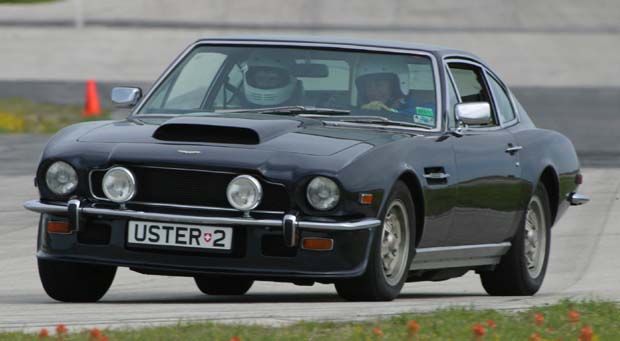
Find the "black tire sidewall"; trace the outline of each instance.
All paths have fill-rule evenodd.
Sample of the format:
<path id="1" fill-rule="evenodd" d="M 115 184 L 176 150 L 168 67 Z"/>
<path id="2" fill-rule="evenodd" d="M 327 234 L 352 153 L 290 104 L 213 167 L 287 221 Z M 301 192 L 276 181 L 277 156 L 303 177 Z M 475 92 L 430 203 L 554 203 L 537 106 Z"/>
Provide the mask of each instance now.
<path id="1" fill-rule="evenodd" d="M 212 295 L 243 295 L 250 289 L 254 282 L 254 280 L 246 278 L 236 277 L 200 276 L 195 276 L 194 279 L 199 290 L 205 294 Z"/>
<path id="2" fill-rule="evenodd" d="M 47 294 L 53 299 L 64 302 L 94 302 L 103 297 L 110 287 L 114 279 L 117 267 L 93 264 L 68 262 L 43 259 L 38 259 L 38 267 L 40 279 L 43 287 Z"/>
<path id="3" fill-rule="evenodd" d="M 376 283 L 376 288 L 379 295 L 394 298 L 399 294 L 407 278 L 412 260 L 415 253 L 415 240 L 416 236 L 415 209 L 412 197 L 408 188 L 402 181 L 397 181 L 393 187 L 380 216 L 382 224 L 376 229 L 366 274 Z M 386 282 L 383 272 L 383 266 L 381 256 L 381 242 L 383 231 L 383 222 L 386 216 L 388 210 L 394 200 L 401 200 L 404 204 L 408 215 L 409 239 L 409 252 L 406 263 L 406 268 L 399 282 L 393 286 Z"/>
<path id="4" fill-rule="evenodd" d="M 545 225 L 546 241 L 546 248 L 543 265 L 538 277 L 534 278 L 530 276 L 525 258 L 525 248 L 524 244 L 525 234 L 525 221 L 530 201 L 522 219 L 522 223 L 514 242 L 517 247 L 519 260 L 521 264 L 520 269 L 525 286 L 536 292 L 542 285 L 546 272 L 550 252 L 551 240 L 551 228 L 552 224 L 551 220 L 550 207 L 548 196 L 546 189 L 543 185 L 539 184 L 537 186 L 533 196 L 538 196 L 543 205 L 542 209 L 546 226 Z"/>
<path id="5" fill-rule="evenodd" d="M 541 287 L 545 276 L 550 252 L 551 240 L 551 227 L 553 223 L 551 219 L 550 206 L 548 193 L 543 184 L 538 184 L 526 206 L 524 211 L 520 217 L 519 226 L 511 241 L 511 249 L 502 257 L 501 261 L 493 271 L 483 272 L 480 274 L 483 287 L 490 294 L 496 296 L 515 296 L 534 295 Z M 525 228 L 527 213 L 531 202 L 535 197 L 539 198 L 542 205 L 542 210 L 545 217 L 546 247 L 542 268 L 539 274 L 535 279 L 531 277 L 527 267 L 527 262 L 525 258 Z"/>

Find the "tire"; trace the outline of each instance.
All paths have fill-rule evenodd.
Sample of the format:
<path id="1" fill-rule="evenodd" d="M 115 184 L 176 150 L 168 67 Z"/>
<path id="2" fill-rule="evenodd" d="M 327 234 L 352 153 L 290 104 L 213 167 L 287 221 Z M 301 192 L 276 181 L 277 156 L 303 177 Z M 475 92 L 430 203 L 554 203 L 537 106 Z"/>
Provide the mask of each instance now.
<path id="1" fill-rule="evenodd" d="M 38 262 L 39 276 L 44 289 L 49 296 L 56 300 L 64 302 L 95 302 L 104 296 L 110 287 L 114 279 L 116 272 L 116 267 L 100 265 L 55 261 L 39 259 Z"/>
<path id="2" fill-rule="evenodd" d="M 398 296 L 406 280 L 414 253 L 415 229 L 415 210 L 412 198 L 408 188 L 403 182 L 398 180 L 388 198 L 385 210 L 381 215 L 382 225 L 377 228 L 377 233 L 372 245 L 365 273 L 360 277 L 338 281 L 334 284 L 338 293 L 344 300 L 356 301 L 390 301 Z M 391 262 L 387 260 L 387 266 L 382 255 L 397 254 Z M 396 218 L 400 225 L 394 223 Z M 396 232 L 392 235 L 389 231 Z M 401 232 L 399 236 L 397 231 Z M 393 252 L 398 249 L 397 253 Z"/>
<path id="3" fill-rule="evenodd" d="M 494 271 L 480 273 L 482 284 L 487 293 L 494 296 L 512 296 L 533 295 L 541 288 L 546 272 L 550 248 L 551 230 L 551 219 L 549 199 L 546 189 L 542 184 L 538 184 L 534 193 L 529 202 L 520 227 L 513 239 L 511 248 L 508 253 L 504 255 Z M 532 237 L 527 238 L 528 234 Z"/>
<path id="4" fill-rule="evenodd" d="M 244 295 L 251 287 L 254 281 L 250 279 L 230 277 L 218 277 L 196 276 L 194 279 L 197 286 L 203 294 L 214 295 Z"/>

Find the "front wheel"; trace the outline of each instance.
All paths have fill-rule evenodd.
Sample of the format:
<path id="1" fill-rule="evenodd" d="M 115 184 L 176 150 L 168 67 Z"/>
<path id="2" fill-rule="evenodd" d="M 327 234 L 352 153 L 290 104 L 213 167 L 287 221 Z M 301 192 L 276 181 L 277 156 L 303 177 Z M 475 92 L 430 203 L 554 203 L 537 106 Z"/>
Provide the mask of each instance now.
<path id="1" fill-rule="evenodd" d="M 387 208 L 383 215 L 383 224 L 378 229 L 377 235 L 374 239 L 370 254 L 366 271 L 361 277 L 339 281 L 335 283 L 338 294 L 346 300 L 359 301 L 389 301 L 398 296 L 405 282 L 413 255 L 415 232 L 415 218 L 413 201 L 410 193 L 406 185 L 399 181 L 395 185 L 387 201 Z"/>
<path id="2" fill-rule="evenodd" d="M 42 285 L 47 294 L 53 299 L 64 302 L 95 302 L 105 295 L 112 283 L 116 273 L 116 267 L 112 266 L 99 265 L 56 261 L 39 259 L 38 264 L 39 273 Z"/>
<path id="3" fill-rule="evenodd" d="M 210 295 L 244 295 L 251 287 L 254 281 L 250 279 L 229 277 L 218 277 L 196 276 L 194 278 L 196 284 L 201 292 Z"/>
<path id="4" fill-rule="evenodd" d="M 551 222 L 548 195 L 545 187 L 539 184 L 530 200 L 521 226 L 513 239 L 510 251 L 502 257 L 501 261 L 494 271 L 480 273 L 482 284 L 488 294 L 493 295 L 513 296 L 522 295 L 533 295 L 541 288 L 546 272 L 550 247 Z"/>

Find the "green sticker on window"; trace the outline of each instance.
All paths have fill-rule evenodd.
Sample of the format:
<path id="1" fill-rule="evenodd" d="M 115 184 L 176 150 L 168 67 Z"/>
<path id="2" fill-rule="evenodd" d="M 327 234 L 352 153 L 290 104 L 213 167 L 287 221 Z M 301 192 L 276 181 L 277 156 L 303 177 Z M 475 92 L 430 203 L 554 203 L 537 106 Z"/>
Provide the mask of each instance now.
<path id="1" fill-rule="evenodd" d="M 414 115 L 413 117 L 414 123 L 418 123 L 432 126 L 435 122 L 434 123 L 435 120 L 433 116 Z"/>
<path id="2" fill-rule="evenodd" d="M 434 115 L 433 110 L 429 108 L 420 107 L 416 107 L 416 114 L 419 115 L 424 116 L 428 116 L 433 117 Z"/>

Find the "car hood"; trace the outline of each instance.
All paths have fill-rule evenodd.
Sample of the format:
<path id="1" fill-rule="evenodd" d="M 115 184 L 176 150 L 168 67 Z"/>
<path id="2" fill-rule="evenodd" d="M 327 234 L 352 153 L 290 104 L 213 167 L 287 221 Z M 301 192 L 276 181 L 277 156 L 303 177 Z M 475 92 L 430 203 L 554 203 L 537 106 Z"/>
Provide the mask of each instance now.
<path id="1" fill-rule="evenodd" d="M 334 154 L 362 143 L 375 145 L 383 140 L 393 140 L 393 134 L 365 129 L 327 127 L 319 120 L 296 117 L 286 117 L 267 115 L 250 115 L 236 114 L 216 115 L 177 117 L 166 119 L 146 119 L 142 122 L 126 121 L 112 122 L 95 128 L 79 136 L 78 142 L 128 144 L 152 144 L 192 146 L 201 149 L 208 146 L 291 153 L 322 156 Z"/>

